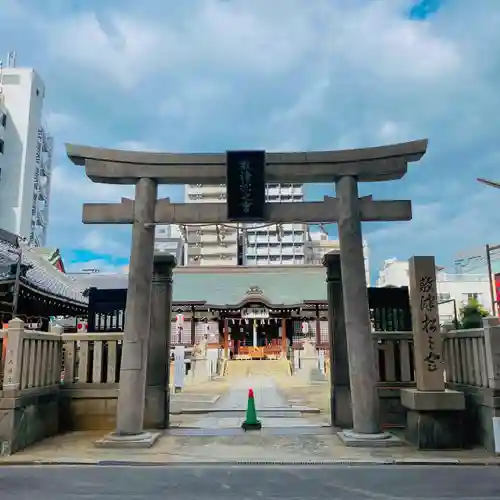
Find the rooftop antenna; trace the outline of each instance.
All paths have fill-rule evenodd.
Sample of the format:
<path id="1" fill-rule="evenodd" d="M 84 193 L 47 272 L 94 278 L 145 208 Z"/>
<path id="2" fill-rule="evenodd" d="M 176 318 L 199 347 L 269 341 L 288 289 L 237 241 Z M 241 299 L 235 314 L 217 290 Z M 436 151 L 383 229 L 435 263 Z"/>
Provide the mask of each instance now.
<path id="1" fill-rule="evenodd" d="M 11 68 L 15 68 L 16 66 L 16 52 L 14 51 L 10 51 L 7 56 L 7 67 Z"/>

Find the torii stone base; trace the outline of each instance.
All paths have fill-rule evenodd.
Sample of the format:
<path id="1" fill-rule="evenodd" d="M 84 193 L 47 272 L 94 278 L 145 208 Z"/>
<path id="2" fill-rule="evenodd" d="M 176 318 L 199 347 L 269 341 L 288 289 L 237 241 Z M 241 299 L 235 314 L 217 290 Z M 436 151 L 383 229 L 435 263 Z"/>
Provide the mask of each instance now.
<path id="1" fill-rule="evenodd" d="M 94 445 L 99 448 L 115 448 L 144 449 L 151 448 L 158 440 L 161 434 L 158 432 L 148 432 L 146 431 L 136 435 L 119 435 L 115 433 L 111 433 L 100 439 L 94 442 Z"/>
<path id="2" fill-rule="evenodd" d="M 343 430 L 343 431 L 336 433 L 345 446 L 350 447 L 358 447 L 381 448 L 402 446 L 403 442 L 399 438 L 392 434 L 384 432 L 373 434 L 358 433 L 351 430 Z"/>

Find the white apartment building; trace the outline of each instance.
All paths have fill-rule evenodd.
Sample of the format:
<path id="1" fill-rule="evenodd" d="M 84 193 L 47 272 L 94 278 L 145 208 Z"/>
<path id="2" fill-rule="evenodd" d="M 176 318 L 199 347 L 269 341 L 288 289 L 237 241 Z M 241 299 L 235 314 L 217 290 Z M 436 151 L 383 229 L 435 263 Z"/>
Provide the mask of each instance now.
<path id="1" fill-rule="evenodd" d="M 308 230 L 307 239 L 305 243 L 305 264 L 314 265 L 318 265 L 322 264 L 323 258 L 326 253 L 340 251 L 340 244 L 339 240 L 330 239 L 328 233 L 322 230 Z M 370 274 L 369 251 L 367 242 L 364 239 L 363 244 L 364 261 L 365 265 L 366 281 L 367 285 L 370 286 Z"/>
<path id="2" fill-rule="evenodd" d="M 469 299 L 474 298 L 478 300 L 487 310 L 491 311 L 492 309 L 489 278 L 487 274 L 451 273 L 447 273 L 440 267 L 436 267 L 436 274 L 439 305 L 440 320 L 442 324 L 454 322 L 454 308 L 456 307 L 458 315 L 461 307 L 467 303 Z M 391 286 L 409 286 L 409 266 L 408 261 L 399 261 L 395 258 L 385 260 L 383 265 L 378 274 L 376 285 L 378 287 Z"/>
<path id="3" fill-rule="evenodd" d="M 294 224 L 268 225 L 260 223 L 252 224 L 195 225 L 186 227 L 186 234 L 188 261 L 188 265 L 250 265 L 283 264 L 304 264 L 304 245 L 307 228 L 305 224 Z M 186 185 L 186 203 L 193 203 L 215 202 L 226 203 L 226 188 L 225 184 L 215 185 L 197 185 Z M 282 184 L 268 184 L 266 188 L 266 201 L 271 202 L 298 202 L 303 201 L 304 195 L 302 185 Z"/>
<path id="4" fill-rule="evenodd" d="M 34 246 L 44 246 L 48 225 L 52 152 L 53 142 L 42 123 L 42 112 L 45 89 L 44 83 L 35 70 L 28 68 L 15 68 L 15 54 L 11 53 L 8 57 L 7 66 L 0 69 L 0 221 L 0 228 L 21 236 Z"/>
<path id="5" fill-rule="evenodd" d="M 221 266 L 225 265 L 232 266 L 239 265 L 239 250 L 237 225 L 229 224 L 227 225 L 195 225 L 187 226 L 185 230 L 185 240 L 187 244 L 187 265 L 191 266 L 216 265 Z M 224 184 L 214 185 L 193 184 L 185 186 L 185 203 L 212 203 L 216 202 L 225 203 L 226 199 L 226 188 Z"/>
<path id="6" fill-rule="evenodd" d="M 174 255 L 177 260 L 177 266 L 186 266 L 187 245 L 181 231 L 178 226 L 171 224 L 166 224 L 164 225 L 157 225 L 155 228 L 155 236 L 154 247 L 155 253 L 168 253 Z"/>
<path id="7" fill-rule="evenodd" d="M 245 224 L 245 236 L 242 241 L 243 265 L 262 265 L 275 264 L 296 265 L 305 263 L 305 246 L 307 231 L 307 225 L 298 223 L 291 224 L 265 225 L 261 223 Z M 266 202 L 304 202 L 304 195 L 303 186 L 299 184 L 275 184 L 266 184 Z"/>

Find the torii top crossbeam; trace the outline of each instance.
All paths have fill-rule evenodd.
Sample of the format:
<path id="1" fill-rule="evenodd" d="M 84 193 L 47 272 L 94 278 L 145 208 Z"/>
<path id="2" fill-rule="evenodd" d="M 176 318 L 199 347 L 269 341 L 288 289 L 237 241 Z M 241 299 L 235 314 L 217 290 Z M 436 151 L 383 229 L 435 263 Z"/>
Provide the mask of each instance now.
<path id="1" fill-rule="evenodd" d="M 407 163 L 420 160 L 426 151 L 428 141 L 424 139 L 405 143 L 377 147 L 335 151 L 272 153 L 266 153 L 265 181 L 269 183 L 311 183 L 332 182 L 342 176 L 355 176 L 358 182 L 371 182 L 396 180 L 401 178 L 407 173 Z M 94 182 L 116 184 L 135 184 L 139 178 L 154 178 L 160 184 L 226 184 L 226 153 L 193 154 L 181 153 L 160 153 L 127 151 L 66 144 L 67 154 L 74 164 L 86 167 L 86 175 Z"/>

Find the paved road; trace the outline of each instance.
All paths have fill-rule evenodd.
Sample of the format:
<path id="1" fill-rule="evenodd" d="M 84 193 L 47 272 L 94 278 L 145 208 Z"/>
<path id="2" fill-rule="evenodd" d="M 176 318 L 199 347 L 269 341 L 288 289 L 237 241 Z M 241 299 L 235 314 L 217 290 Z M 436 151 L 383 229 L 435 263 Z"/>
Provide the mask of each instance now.
<path id="1" fill-rule="evenodd" d="M 369 467 L 323 466 L 304 467 L 208 466 L 133 467 L 107 467 L 103 466 L 75 467 L 0 467 L 0 499 L 5 500 L 89 500 L 93 499 L 118 500 L 146 499 L 151 500 L 248 500 L 252 499 L 323 500 L 362 500 L 366 499 L 383 500 L 498 500 L 500 496 L 500 467 L 433 466 L 429 467 L 407 466 L 378 466 Z"/>

